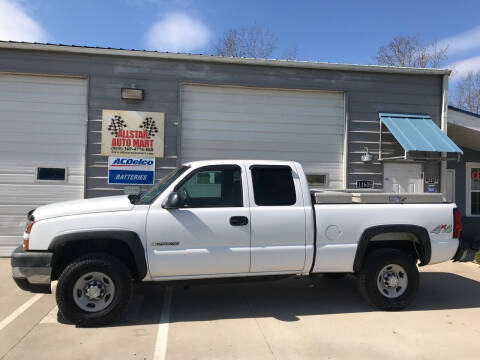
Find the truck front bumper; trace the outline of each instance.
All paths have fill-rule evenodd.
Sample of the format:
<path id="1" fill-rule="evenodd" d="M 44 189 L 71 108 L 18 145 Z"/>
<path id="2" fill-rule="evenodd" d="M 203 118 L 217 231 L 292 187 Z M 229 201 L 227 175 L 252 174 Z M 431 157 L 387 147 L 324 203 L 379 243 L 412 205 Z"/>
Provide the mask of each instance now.
<path id="1" fill-rule="evenodd" d="M 480 245 L 480 239 L 465 239 L 461 237 L 459 240 L 459 245 L 456 253 L 453 258 L 454 261 L 466 262 L 473 261 L 475 257 L 475 254 L 479 251 Z"/>
<path id="2" fill-rule="evenodd" d="M 53 253 L 45 252 L 24 251 L 23 246 L 19 246 L 14 252 L 11 257 L 12 275 L 14 280 L 19 287 L 24 290 L 37 293 L 51 293 L 50 280 L 51 282 L 51 264 Z"/>

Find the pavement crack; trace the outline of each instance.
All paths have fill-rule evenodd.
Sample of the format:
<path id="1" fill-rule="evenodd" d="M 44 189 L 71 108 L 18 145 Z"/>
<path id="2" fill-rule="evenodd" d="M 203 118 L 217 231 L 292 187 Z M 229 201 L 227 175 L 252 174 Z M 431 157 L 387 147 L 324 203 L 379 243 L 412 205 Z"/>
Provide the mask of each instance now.
<path id="1" fill-rule="evenodd" d="M 252 310 L 252 308 L 247 298 L 245 298 L 245 301 L 247 305 L 248 309 L 256 324 L 259 329 L 259 330 L 263 337 L 266 344 L 274 360 L 277 359 L 269 342 L 267 339 L 265 334 L 257 318 L 254 314 Z"/>

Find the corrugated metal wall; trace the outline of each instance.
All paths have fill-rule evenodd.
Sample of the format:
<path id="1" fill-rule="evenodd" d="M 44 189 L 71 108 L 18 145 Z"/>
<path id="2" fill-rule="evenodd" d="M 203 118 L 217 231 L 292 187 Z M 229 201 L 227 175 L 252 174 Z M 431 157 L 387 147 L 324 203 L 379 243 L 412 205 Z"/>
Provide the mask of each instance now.
<path id="1" fill-rule="evenodd" d="M 374 179 L 377 189 L 382 183 L 382 165 L 376 161 L 370 164 L 364 164 L 359 160 L 364 147 L 368 146 L 372 154 L 376 155 L 378 147 L 378 111 L 391 112 L 428 113 L 440 125 L 442 79 L 440 75 L 414 75 L 307 69 L 165 60 L 97 55 L 56 53 L 35 51 L 0 50 L 0 71 L 9 71 L 85 75 L 89 77 L 89 111 L 87 171 L 87 197 L 121 193 L 121 187 L 107 185 L 107 158 L 100 155 L 101 109 L 112 109 L 166 112 L 165 133 L 165 159 L 157 159 L 157 178 L 162 176 L 177 164 L 180 88 L 181 83 L 201 83 L 278 88 L 344 91 L 346 95 L 348 126 L 348 142 L 347 151 L 349 158 L 347 169 L 347 185 L 352 188 L 358 179 Z M 120 100 L 120 88 L 133 84 L 138 88 L 145 88 L 146 96 L 145 101 L 139 103 Z M 384 149 L 388 150 L 388 143 Z"/>

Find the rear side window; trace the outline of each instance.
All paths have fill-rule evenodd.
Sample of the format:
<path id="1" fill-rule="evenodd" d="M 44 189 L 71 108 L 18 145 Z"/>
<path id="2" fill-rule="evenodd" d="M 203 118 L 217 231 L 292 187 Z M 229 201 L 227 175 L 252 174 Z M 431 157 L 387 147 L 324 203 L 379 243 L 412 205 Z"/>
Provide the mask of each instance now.
<path id="1" fill-rule="evenodd" d="M 295 188 L 291 168 L 287 166 L 263 166 L 259 167 L 252 167 L 251 170 L 253 185 L 255 204 L 259 206 L 288 206 L 296 203 L 296 199 Z"/>

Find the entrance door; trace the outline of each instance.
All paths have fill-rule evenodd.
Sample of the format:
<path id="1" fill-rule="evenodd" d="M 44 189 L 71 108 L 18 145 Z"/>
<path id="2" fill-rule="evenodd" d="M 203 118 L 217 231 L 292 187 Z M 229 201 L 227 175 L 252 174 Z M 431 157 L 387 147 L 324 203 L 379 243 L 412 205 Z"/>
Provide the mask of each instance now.
<path id="1" fill-rule="evenodd" d="M 422 164 L 416 163 L 384 163 L 384 192 L 401 193 L 423 193 Z"/>
<path id="2" fill-rule="evenodd" d="M 188 175 L 186 179 L 175 188 L 181 199 L 181 206 L 177 209 L 164 209 L 159 205 L 151 206 L 148 215 L 146 229 L 149 267 L 152 277 L 247 273 L 250 267 L 250 217 L 248 205 L 248 197 L 243 194 L 242 184 L 247 184 L 242 164 L 238 163 L 229 165 L 218 165 L 198 168 Z"/>
<path id="3" fill-rule="evenodd" d="M 446 192 L 445 196 L 447 202 L 451 203 L 455 202 L 455 170 L 453 169 L 447 169 L 446 178 Z"/>

